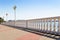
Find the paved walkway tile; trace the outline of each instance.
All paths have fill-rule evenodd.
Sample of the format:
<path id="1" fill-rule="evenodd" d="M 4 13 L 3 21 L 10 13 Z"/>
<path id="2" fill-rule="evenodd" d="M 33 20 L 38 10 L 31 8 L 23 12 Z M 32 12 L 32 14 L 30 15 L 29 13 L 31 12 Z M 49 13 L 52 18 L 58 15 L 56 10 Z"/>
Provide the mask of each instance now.
<path id="1" fill-rule="evenodd" d="M 55 40 L 50 38 L 49 38 L 35 34 L 24 31 L 13 28 L 7 26 L 1 25 L 0 26 L 0 40 Z"/>

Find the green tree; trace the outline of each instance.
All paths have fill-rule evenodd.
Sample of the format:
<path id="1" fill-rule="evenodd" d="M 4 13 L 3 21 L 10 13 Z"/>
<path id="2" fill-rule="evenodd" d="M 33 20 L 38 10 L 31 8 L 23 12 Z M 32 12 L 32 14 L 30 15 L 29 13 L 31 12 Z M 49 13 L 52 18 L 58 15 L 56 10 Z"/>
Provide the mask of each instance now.
<path id="1" fill-rule="evenodd" d="M 0 17 L 0 25 L 3 21 L 4 23 L 4 19 Z"/>

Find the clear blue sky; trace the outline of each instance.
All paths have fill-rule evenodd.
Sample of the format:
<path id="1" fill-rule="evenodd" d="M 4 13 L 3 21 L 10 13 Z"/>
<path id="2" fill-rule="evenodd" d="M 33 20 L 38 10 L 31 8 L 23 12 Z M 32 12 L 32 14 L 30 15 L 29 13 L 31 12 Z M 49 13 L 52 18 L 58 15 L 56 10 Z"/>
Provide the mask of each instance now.
<path id="1" fill-rule="evenodd" d="M 4 14 L 8 13 L 8 18 L 7 16 L 8 20 L 12 19 L 13 21 L 14 17 L 14 13 L 13 6 L 16 5 L 17 6 L 16 13 L 17 18 L 16 16 L 17 20 L 21 19 L 19 20 L 26 19 L 39 18 L 45 17 L 49 17 L 53 16 L 51 17 L 56 16 L 60 16 L 60 0 L 0 0 L 0 16 L 3 17 L 3 15 L 6 21 L 6 15 Z"/>

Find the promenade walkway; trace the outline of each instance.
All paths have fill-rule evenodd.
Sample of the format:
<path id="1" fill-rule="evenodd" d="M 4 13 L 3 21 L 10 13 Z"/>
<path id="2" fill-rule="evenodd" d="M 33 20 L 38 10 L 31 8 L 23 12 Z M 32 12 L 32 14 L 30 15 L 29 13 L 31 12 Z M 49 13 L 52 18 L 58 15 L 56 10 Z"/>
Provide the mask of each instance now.
<path id="1" fill-rule="evenodd" d="M 0 26 L 0 40 L 53 40 L 55 39 L 45 37 L 40 35 L 35 34 L 24 31 L 13 28 L 7 26 L 1 25 Z"/>

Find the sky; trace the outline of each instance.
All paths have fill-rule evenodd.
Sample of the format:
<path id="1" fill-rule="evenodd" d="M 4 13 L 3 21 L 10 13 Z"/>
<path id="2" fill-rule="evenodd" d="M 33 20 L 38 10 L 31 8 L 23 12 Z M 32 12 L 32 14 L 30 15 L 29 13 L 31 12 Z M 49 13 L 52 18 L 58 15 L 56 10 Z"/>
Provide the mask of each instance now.
<path id="1" fill-rule="evenodd" d="M 14 20 L 14 9 L 13 8 L 15 4 L 17 8 L 16 9 L 16 20 L 24 20 L 29 19 L 42 18 L 49 17 L 60 16 L 60 0 L 0 0 L 0 17 L 3 17 L 6 21 L 6 19 L 9 20 Z M 6 13 L 8 13 L 8 16 L 6 18 Z"/>

